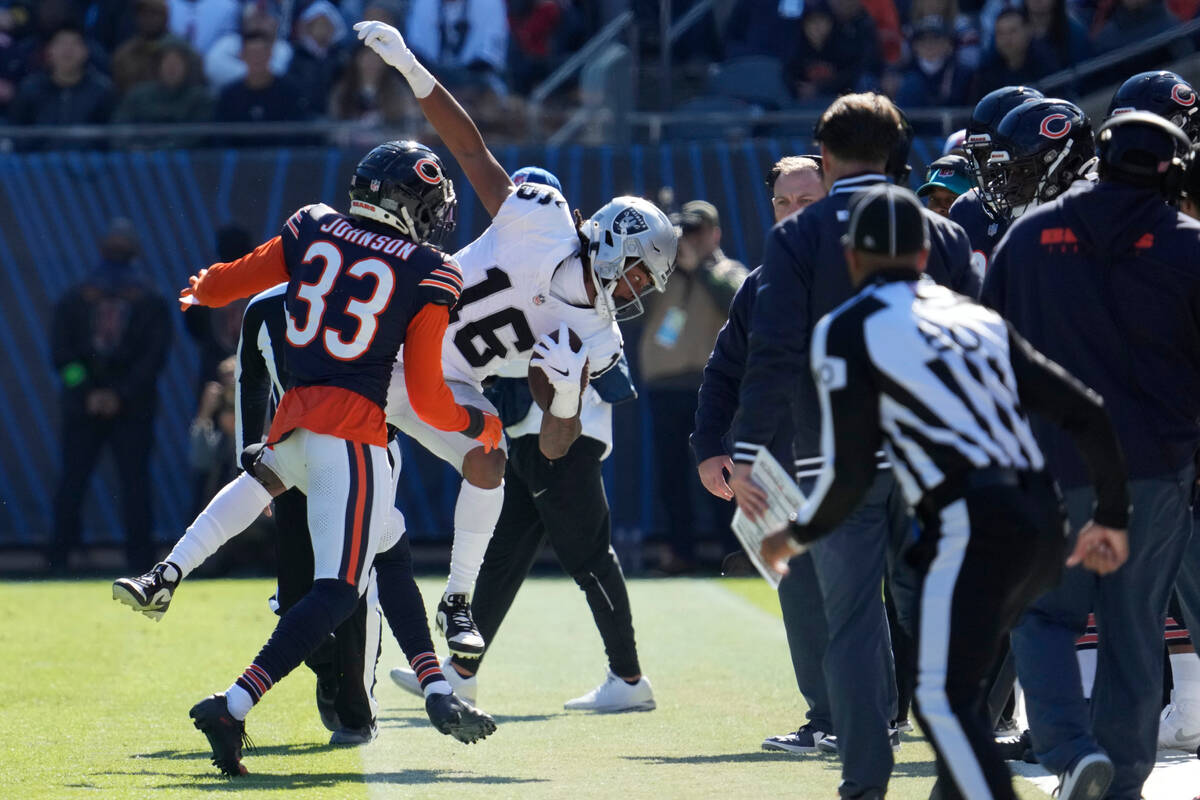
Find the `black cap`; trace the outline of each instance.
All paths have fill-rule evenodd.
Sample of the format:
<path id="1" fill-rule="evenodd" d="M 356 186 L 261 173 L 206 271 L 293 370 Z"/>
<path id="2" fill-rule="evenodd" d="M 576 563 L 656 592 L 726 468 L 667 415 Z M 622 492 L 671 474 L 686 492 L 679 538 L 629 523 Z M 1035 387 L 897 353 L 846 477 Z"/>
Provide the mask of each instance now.
<path id="1" fill-rule="evenodd" d="M 842 238 L 843 246 L 859 251 L 891 256 L 912 254 L 928 248 L 929 244 L 928 224 L 919 201 L 910 190 L 890 184 L 880 183 L 857 193 L 851 198 L 848 206 L 849 220 L 846 233 Z"/>

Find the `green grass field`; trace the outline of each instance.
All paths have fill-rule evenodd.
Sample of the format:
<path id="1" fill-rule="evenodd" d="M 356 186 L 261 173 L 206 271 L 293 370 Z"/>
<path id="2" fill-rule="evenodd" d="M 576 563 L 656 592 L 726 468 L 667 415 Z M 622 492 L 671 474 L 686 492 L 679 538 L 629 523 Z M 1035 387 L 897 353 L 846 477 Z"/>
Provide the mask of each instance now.
<path id="1" fill-rule="evenodd" d="M 186 711 L 206 694 L 224 689 L 253 657 L 275 623 L 266 601 L 274 586 L 266 580 L 196 581 L 183 584 L 169 613 L 157 624 L 112 601 L 107 581 L 1 583 L 0 597 L 0 798 L 192 798 L 233 791 L 242 797 L 343 798 L 606 798 L 743 797 L 834 798 L 840 773 L 837 759 L 761 752 L 763 737 L 795 728 L 802 713 L 773 594 L 761 580 L 638 580 L 630 585 L 643 668 L 654 684 L 659 708 L 651 713 L 599 716 L 565 713 L 561 703 L 601 681 L 606 663 L 582 594 L 566 579 L 528 581 L 480 674 L 480 706 L 495 715 L 500 727 L 492 739 L 465 747 L 429 727 L 420 701 L 391 684 L 386 671 L 403 659 L 388 632 L 379 668 L 380 738 L 366 748 L 329 748 L 313 704 L 314 677 L 303 667 L 273 689 L 250 716 L 247 729 L 259 748 L 244 759 L 251 774 L 234 782 L 216 776 L 203 735 L 193 729 Z M 932 752 L 919 738 L 906 734 L 888 795 L 893 800 L 924 800 L 932 783 Z M 421 581 L 426 598 L 436 598 L 441 582 Z M 1046 797 L 1021 780 L 1022 800 Z"/>

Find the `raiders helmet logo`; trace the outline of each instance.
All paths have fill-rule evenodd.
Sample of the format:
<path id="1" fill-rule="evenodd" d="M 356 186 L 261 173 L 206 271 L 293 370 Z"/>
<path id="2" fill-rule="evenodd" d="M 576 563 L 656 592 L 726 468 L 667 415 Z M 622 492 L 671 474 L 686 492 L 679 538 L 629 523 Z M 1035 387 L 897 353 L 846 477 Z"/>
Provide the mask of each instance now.
<path id="1" fill-rule="evenodd" d="M 649 227 L 643 215 L 639 211 L 631 207 L 623 210 L 614 219 L 612 227 L 614 232 L 621 235 L 631 235 L 647 231 Z"/>
<path id="2" fill-rule="evenodd" d="M 1171 98 L 1177 103 L 1182 106 L 1187 107 L 1193 106 L 1197 100 L 1194 92 L 1191 87 L 1181 83 L 1176 83 L 1171 90 Z"/>
<path id="3" fill-rule="evenodd" d="M 434 185 L 440 184 L 444 179 L 440 165 L 435 161 L 429 158 L 422 158 L 415 162 L 414 167 L 416 173 L 421 180 L 427 183 Z"/>
<path id="4" fill-rule="evenodd" d="M 1051 114 L 1044 118 L 1041 123 L 1039 133 L 1049 139 L 1056 140 L 1062 138 L 1068 134 L 1071 129 L 1072 125 L 1069 117 L 1064 114 Z"/>

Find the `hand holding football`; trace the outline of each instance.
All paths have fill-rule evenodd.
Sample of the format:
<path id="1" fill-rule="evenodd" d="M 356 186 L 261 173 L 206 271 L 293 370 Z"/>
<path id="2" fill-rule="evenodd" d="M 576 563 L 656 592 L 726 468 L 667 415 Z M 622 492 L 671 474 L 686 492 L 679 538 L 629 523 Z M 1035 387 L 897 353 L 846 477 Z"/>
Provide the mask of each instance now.
<path id="1" fill-rule="evenodd" d="M 558 330 L 547 333 L 536 345 L 530 359 L 528 374 L 529 386 L 533 399 L 543 411 L 549 411 L 556 416 L 569 417 L 578 414 L 581 395 L 588 382 L 587 360 L 583 353 L 583 343 L 579 336 L 564 325 Z M 566 331 L 566 346 L 561 343 L 561 334 Z"/>

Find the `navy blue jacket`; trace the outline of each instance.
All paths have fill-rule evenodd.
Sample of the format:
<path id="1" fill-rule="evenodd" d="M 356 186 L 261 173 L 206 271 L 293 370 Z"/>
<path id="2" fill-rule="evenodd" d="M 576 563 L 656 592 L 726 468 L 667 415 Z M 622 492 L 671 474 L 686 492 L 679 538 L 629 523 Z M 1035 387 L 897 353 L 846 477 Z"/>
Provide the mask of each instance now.
<path id="1" fill-rule="evenodd" d="M 995 247 L 1006 232 L 1011 223 L 1005 219 L 995 220 L 987 211 L 977 189 L 973 188 L 958 198 L 952 205 L 949 211 L 949 218 L 961 226 L 966 233 L 971 246 L 973 264 L 977 272 L 981 275 L 985 273 Z"/>
<path id="2" fill-rule="evenodd" d="M 740 386 L 745 372 L 749 332 L 761 270 L 761 266 L 750 272 L 731 302 L 727 321 L 720 331 L 703 372 L 703 381 L 699 391 L 694 430 L 689 439 L 697 464 L 711 457 L 729 454 L 732 449 L 728 439 L 738 407 Z M 794 435 L 790 412 L 780 417 L 780 426 L 768 446 L 773 456 L 790 472 L 793 459 L 792 449 Z"/>
<path id="3" fill-rule="evenodd" d="M 1080 183 L 1068 193 L 1018 219 L 996 249 L 981 299 L 1005 316 L 1033 346 L 1101 395 L 1118 432 L 1132 479 L 1160 476 L 1178 471 L 1190 461 L 1200 439 L 1200 224 L 1164 203 L 1158 192 L 1111 182 Z M 1089 477 L 1069 436 L 1036 418 L 1034 426 L 1052 474 L 1067 488 L 1089 485 Z"/>
<path id="4" fill-rule="evenodd" d="M 866 174 L 836 180 L 828 196 L 775 225 L 768 236 L 751 325 L 746 370 L 741 387 L 739 417 L 735 425 L 735 461 L 751 462 L 761 446 L 768 446 L 793 398 L 796 433 L 795 454 L 800 461 L 820 456 L 821 413 L 810 370 L 810 334 L 820 318 L 854 296 L 840 240 L 848 221 L 847 203 L 854 192 L 885 180 L 881 174 Z M 927 210 L 931 248 L 925 272 L 936 281 L 972 298 L 979 296 L 980 276 L 971 268 L 969 243 L 962 227 Z"/>

